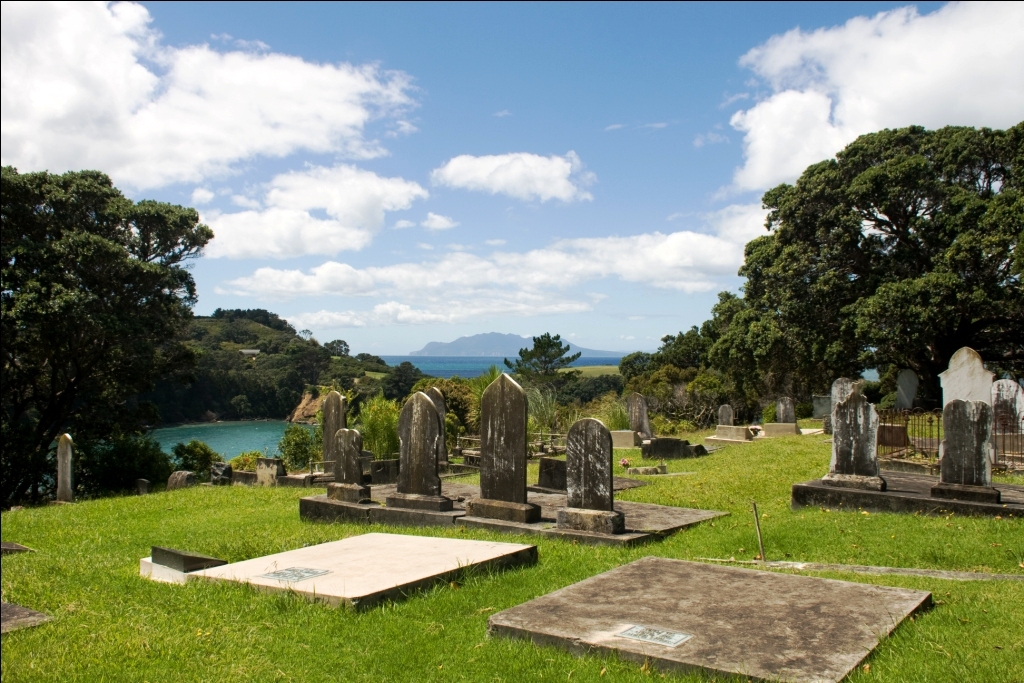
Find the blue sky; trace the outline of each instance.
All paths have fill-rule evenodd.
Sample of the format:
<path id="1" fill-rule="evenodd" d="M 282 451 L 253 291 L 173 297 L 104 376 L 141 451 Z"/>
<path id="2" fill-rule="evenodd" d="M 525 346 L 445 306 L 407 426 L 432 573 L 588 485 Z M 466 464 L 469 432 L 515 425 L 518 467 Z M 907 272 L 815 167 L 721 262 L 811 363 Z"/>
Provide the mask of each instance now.
<path id="1" fill-rule="evenodd" d="M 345 338 L 355 351 L 402 355 L 427 343 L 482 332 L 559 333 L 585 347 L 617 350 L 654 349 L 660 338 L 705 320 L 719 290 L 739 291 L 743 243 L 762 232 L 761 193 L 780 182 L 792 182 L 806 165 L 829 157 L 861 133 L 909 124 L 1007 127 L 1023 119 L 1024 10 L 1017 4 L 784 3 L 780 4 L 464 5 L 86 3 L 3 7 L 3 162 L 24 171 L 99 168 L 131 197 L 195 205 L 218 235 L 192 269 L 199 287 L 198 314 L 220 307 L 270 308 L 323 340 Z"/>

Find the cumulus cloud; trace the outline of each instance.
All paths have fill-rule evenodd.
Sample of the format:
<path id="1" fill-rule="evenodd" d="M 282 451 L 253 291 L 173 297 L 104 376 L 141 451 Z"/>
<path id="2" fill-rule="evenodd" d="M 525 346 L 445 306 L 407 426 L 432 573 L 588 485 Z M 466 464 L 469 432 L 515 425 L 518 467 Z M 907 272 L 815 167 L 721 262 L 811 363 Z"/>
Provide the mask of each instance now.
<path id="1" fill-rule="evenodd" d="M 206 204 L 213 200 L 215 196 L 213 192 L 205 188 L 196 187 L 191 194 L 191 200 L 193 204 L 198 205 Z"/>
<path id="2" fill-rule="evenodd" d="M 931 14 L 919 15 L 913 6 L 852 19 L 842 26 L 808 31 L 797 29 L 773 37 L 744 55 L 739 63 L 753 70 L 772 92 L 752 107 L 734 114 L 730 124 L 744 135 L 744 164 L 734 174 L 734 190 L 761 190 L 796 178 L 808 165 L 829 158 L 862 133 L 917 124 L 932 128 L 948 125 L 1008 127 L 1024 119 L 1024 96 L 1019 67 L 1024 61 L 1024 7 L 1018 3 L 952 3 Z"/>
<path id="3" fill-rule="evenodd" d="M 460 224 L 447 216 L 436 214 L 432 212 L 428 212 L 427 218 L 420 224 L 430 230 L 437 231 L 451 229 Z"/>
<path id="4" fill-rule="evenodd" d="M 693 145 L 698 148 L 708 145 L 720 143 L 725 143 L 729 142 L 728 137 L 722 134 L 711 131 L 711 132 L 699 134 L 694 138 Z"/>
<path id="5" fill-rule="evenodd" d="M 375 233 L 384 226 L 386 212 L 408 209 L 416 199 L 426 198 L 429 193 L 416 183 L 400 178 L 388 178 L 348 165 L 341 164 L 333 167 L 312 167 L 300 172 L 293 172 L 277 175 L 267 184 L 261 201 L 250 199 L 252 210 L 223 214 L 215 212 L 203 217 L 214 230 L 215 238 L 206 249 L 210 257 L 248 258 L 285 258 L 311 254 L 334 255 L 343 250 L 358 250 L 369 244 Z M 326 213 L 326 218 L 314 215 L 314 211 Z"/>
<path id="6" fill-rule="evenodd" d="M 417 226 L 415 222 L 410 220 L 403 219 L 396 221 L 393 227 L 396 229 L 403 229 Z"/>
<path id="7" fill-rule="evenodd" d="M 197 182 L 234 171 L 242 161 L 261 156 L 282 157 L 298 151 L 335 154 L 357 160 L 383 155 L 387 151 L 366 134 L 367 124 L 378 118 L 398 119 L 413 106 L 408 75 L 370 65 L 314 63 L 292 56 L 262 51 L 266 46 L 247 44 L 245 50 L 219 51 L 207 45 L 164 47 L 145 7 L 134 3 L 4 3 L 2 7 L 2 113 L 2 163 L 28 170 L 104 169 L 120 185 L 148 189 L 178 182 Z"/>
<path id="8" fill-rule="evenodd" d="M 432 171 L 431 178 L 436 185 L 501 194 L 524 200 L 539 200 L 543 202 L 554 199 L 566 202 L 593 199 L 592 194 L 582 189 L 597 179 L 594 174 L 584 171 L 582 163 L 575 152 L 571 151 L 564 156 L 554 155 L 547 157 L 529 153 L 516 153 L 482 156 L 460 155 L 449 160 L 446 164 Z"/>

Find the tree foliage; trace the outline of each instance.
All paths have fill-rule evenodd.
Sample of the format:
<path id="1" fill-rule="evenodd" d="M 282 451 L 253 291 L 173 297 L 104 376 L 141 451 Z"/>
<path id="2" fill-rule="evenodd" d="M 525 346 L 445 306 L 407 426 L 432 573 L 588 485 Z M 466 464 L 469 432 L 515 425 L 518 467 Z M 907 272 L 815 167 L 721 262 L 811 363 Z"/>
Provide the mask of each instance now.
<path id="1" fill-rule="evenodd" d="M 915 369 L 926 393 L 937 394 L 937 377 L 958 347 L 971 346 L 996 370 L 1024 374 L 1024 292 L 1021 285 L 1021 258 L 1016 248 L 1024 231 L 1024 167 L 1024 123 L 1005 131 L 952 127 L 931 131 L 914 127 L 863 135 L 830 160 L 810 166 L 794 185 L 781 184 L 764 195 L 769 234 L 748 243 L 740 274 L 747 278 L 743 300 L 721 300 L 714 314 L 722 334 L 709 353 L 712 363 L 754 393 L 802 395 L 826 391 L 834 377 L 859 375 L 864 368 L 894 365 Z"/>
<path id="2" fill-rule="evenodd" d="M 213 463 L 223 462 L 223 457 L 203 441 L 193 439 L 186 443 L 178 443 L 172 449 L 173 465 L 179 470 L 186 470 L 194 472 L 199 480 L 209 480 L 211 467 Z"/>
<path id="3" fill-rule="evenodd" d="M 195 300 L 195 283 L 185 266 L 213 236 L 193 209 L 152 201 L 133 202 L 123 196 L 101 172 L 87 171 L 55 175 L 43 172 L 20 174 L 12 167 L 2 168 L 2 355 L 2 429 L 0 494 L 5 505 L 26 497 L 39 498 L 52 483 L 54 438 L 70 431 L 79 445 L 106 438 L 115 433 L 133 434 L 155 417 L 151 406 L 134 399 L 162 376 L 188 376 L 195 364 L 194 353 L 176 338 L 188 323 Z"/>
<path id="4" fill-rule="evenodd" d="M 581 357 L 582 352 L 570 354 L 570 345 L 561 341 L 560 335 L 545 333 L 538 337 L 533 337 L 533 347 L 520 349 L 518 358 L 513 362 L 504 358 L 505 365 L 524 380 L 556 383 L 573 379 L 579 376 L 579 371 L 561 372 Z"/>

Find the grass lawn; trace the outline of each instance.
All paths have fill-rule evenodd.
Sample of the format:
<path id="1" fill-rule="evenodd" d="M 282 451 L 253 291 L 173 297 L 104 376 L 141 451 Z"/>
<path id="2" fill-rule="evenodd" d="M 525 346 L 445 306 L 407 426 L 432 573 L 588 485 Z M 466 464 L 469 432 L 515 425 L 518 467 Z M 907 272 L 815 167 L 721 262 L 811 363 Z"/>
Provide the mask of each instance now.
<path id="1" fill-rule="evenodd" d="M 634 681 L 664 678 L 633 663 L 602 656 L 574 657 L 559 650 L 485 636 L 488 615 L 646 555 L 688 559 L 703 557 L 752 559 L 757 551 L 749 501 L 758 502 L 768 559 L 1024 574 L 1024 520 L 944 517 L 789 509 L 789 485 L 826 472 L 829 447 L 819 435 L 776 439 L 724 449 L 702 459 L 670 462 L 670 471 L 693 471 L 693 476 L 649 478 L 652 485 L 622 493 L 624 499 L 731 511 L 731 515 L 636 549 L 597 548 L 548 539 L 526 538 L 463 530 L 405 529 L 300 522 L 297 499 L 309 491 L 236 487 L 194 489 L 7 512 L 2 515 L 2 540 L 20 542 L 39 551 L 3 557 L 2 598 L 52 615 L 52 623 L 2 636 L 2 681 L 48 680 L 219 681 L 226 680 L 293 681 Z M 470 578 L 361 613 L 317 605 L 289 595 L 262 595 L 245 586 L 199 583 L 176 587 L 140 579 L 137 561 L 155 544 L 188 549 L 235 561 L 364 533 L 371 530 L 538 543 L 540 560 L 536 566 Z M 932 591 L 936 607 L 902 625 L 847 680 L 912 682 L 1024 681 L 1024 582 L 961 582 L 926 578 L 820 573 L 831 578 Z M 708 680 L 696 675 L 663 677 L 683 681 Z M 616 451 L 616 456 L 639 460 L 639 452 Z"/>
<path id="2" fill-rule="evenodd" d="M 618 365 L 591 365 L 571 368 L 562 370 L 563 372 L 574 371 L 580 371 L 582 377 L 594 377 L 604 375 L 616 375 L 620 374 Z"/>

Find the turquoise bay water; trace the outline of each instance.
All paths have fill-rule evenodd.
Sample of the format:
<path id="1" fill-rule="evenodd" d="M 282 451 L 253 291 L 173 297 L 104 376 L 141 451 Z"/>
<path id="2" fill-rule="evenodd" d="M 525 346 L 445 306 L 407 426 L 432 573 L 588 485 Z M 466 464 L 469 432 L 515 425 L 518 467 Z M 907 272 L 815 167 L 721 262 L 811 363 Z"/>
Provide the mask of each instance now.
<path id="1" fill-rule="evenodd" d="M 449 378 L 456 375 L 465 379 L 477 377 L 487 371 L 491 365 L 495 365 L 501 370 L 505 372 L 504 357 L 484 356 L 380 356 L 388 365 L 394 367 L 405 361 L 409 361 L 423 373 L 436 377 Z M 581 358 L 572 364 L 577 367 L 599 365 L 618 365 L 620 359 L 615 357 L 603 358 Z"/>
<path id="2" fill-rule="evenodd" d="M 169 453 L 177 443 L 186 443 L 193 439 L 203 441 L 227 460 L 232 459 L 242 452 L 252 450 L 266 451 L 272 457 L 288 423 L 284 421 L 237 421 L 183 425 L 153 430 L 153 436 L 160 444 L 163 451 Z M 312 426 L 302 425 L 312 430 Z"/>

